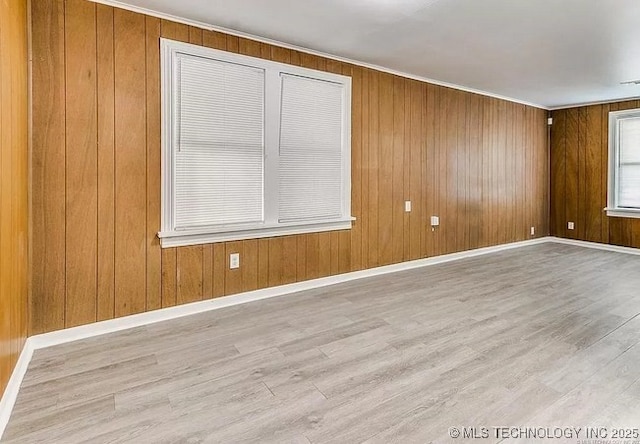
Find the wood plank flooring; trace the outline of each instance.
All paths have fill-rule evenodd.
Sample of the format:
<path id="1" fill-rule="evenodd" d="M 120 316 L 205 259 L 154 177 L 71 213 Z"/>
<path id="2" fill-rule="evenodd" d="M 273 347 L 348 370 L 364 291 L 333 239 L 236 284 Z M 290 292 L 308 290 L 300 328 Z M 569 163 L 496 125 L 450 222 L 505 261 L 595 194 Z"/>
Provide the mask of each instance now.
<path id="1" fill-rule="evenodd" d="M 123 442 L 146 443 L 252 442 L 307 443 L 472 442 L 448 438 L 448 427 L 539 426 L 596 426 L 640 427 L 640 257 L 556 244 L 543 244 L 461 261 L 357 281 L 184 318 L 36 351 L 2 442 L 11 443 L 102 443 Z M 481 442 L 500 441 L 492 437 Z"/>

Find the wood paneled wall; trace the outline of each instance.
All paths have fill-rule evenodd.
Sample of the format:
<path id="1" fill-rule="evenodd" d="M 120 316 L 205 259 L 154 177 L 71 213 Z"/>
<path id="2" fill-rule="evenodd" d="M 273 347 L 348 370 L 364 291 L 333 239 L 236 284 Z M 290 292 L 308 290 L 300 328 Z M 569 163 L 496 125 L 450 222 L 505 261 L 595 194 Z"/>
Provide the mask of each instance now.
<path id="1" fill-rule="evenodd" d="M 25 341 L 27 332 L 28 288 L 28 110 L 27 0 L 5 0 L 0 2 L 0 397 L 3 393 Z"/>
<path id="2" fill-rule="evenodd" d="M 212 32 L 82 0 L 40 0 L 33 3 L 34 98 L 33 145 L 34 276 L 30 327 L 33 334 L 230 294 L 425 257 L 531 238 L 530 227 L 535 225 L 537 237 L 548 234 L 548 161 L 546 111 L 420 82 L 237 37 Z M 159 37 L 180 41 L 353 76 L 352 207 L 357 220 L 352 230 L 160 250 L 156 234 L 160 226 L 160 128 Z M 241 254 L 241 269 L 228 269 L 228 254 L 235 252 Z M 442 226 L 432 233 L 429 226 L 430 215 L 440 215 Z M 413 213 L 404 213 L 404 200 L 413 200 Z"/>
<path id="3" fill-rule="evenodd" d="M 595 242 L 640 248 L 640 219 L 608 217 L 603 210 L 607 205 L 608 173 L 608 112 L 640 107 L 640 100 L 622 102 L 558 110 L 552 113 L 553 121 L 551 132 L 551 233 L 556 236 Z M 568 222 L 575 222 L 575 230 L 567 230 Z"/>

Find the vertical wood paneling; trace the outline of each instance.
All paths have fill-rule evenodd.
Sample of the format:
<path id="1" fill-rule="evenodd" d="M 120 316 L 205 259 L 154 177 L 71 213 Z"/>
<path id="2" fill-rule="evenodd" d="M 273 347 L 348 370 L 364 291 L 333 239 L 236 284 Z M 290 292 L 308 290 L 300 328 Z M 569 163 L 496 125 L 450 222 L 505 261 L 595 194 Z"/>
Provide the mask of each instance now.
<path id="1" fill-rule="evenodd" d="M 283 242 L 283 238 L 272 238 L 268 240 L 269 244 L 268 251 L 268 280 L 269 286 L 274 286 L 281 285 L 283 282 L 282 272 L 283 266 L 282 256 Z"/>
<path id="2" fill-rule="evenodd" d="M 507 239 L 517 239 L 516 230 L 517 226 L 516 207 L 516 191 L 520 185 L 516 182 L 515 171 L 515 160 L 517 147 L 516 142 L 517 132 L 516 134 L 517 118 L 517 104 L 513 103 L 507 103 L 507 144 L 505 153 L 506 163 L 506 182 L 505 187 L 507 195 L 508 216 L 507 223 Z"/>
<path id="3" fill-rule="evenodd" d="M 369 229 L 370 214 L 369 204 L 370 193 L 369 191 L 370 177 L 369 126 L 369 112 L 370 99 L 369 84 L 369 69 L 363 69 L 361 76 L 361 104 L 362 108 L 361 115 L 361 133 L 360 137 L 361 141 L 361 214 L 359 223 L 361 230 L 360 238 L 361 242 L 360 246 L 361 252 L 361 270 L 369 267 L 369 240 L 370 242 Z"/>
<path id="4" fill-rule="evenodd" d="M 13 268 L 13 298 L 11 324 L 13 333 L 11 361 L 17 359 L 22 351 L 28 332 L 28 315 L 29 279 L 30 237 L 29 176 L 29 98 L 27 92 L 29 88 L 29 71 L 27 61 L 29 57 L 28 21 L 29 15 L 27 2 L 23 0 L 14 0 L 12 9 L 14 25 L 11 29 L 17 34 L 9 40 L 17 42 L 11 46 L 15 51 L 11 57 L 12 79 L 12 137 L 15 141 L 11 146 L 14 151 L 12 158 L 16 166 L 13 170 L 12 210 L 14 215 L 14 223 L 12 227 L 14 246 L 12 258 Z"/>
<path id="5" fill-rule="evenodd" d="M 227 50 L 227 44 L 226 35 L 216 31 L 205 30 L 203 33 L 203 45 L 212 48 L 222 50 Z"/>
<path id="6" fill-rule="evenodd" d="M 393 76 L 386 74 L 379 74 L 379 157 L 385 161 L 379 163 L 378 168 L 378 199 L 379 259 L 379 265 L 385 265 L 393 262 L 393 231 L 394 207 L 397 213 L 398 206 L 393 204 L 393 168 L 395 163 L 394 148 L 394 98 L 395 92 Z"/>
<path id="7" fill-rule="evenodd" d="M 537 231 L 542 228 L 538 225 L 538 220 L 535 219 L 535 202 L 531 199 L 526 198 L 529 193 L 536 187 L 535 177 L 538 166 L 536 157 L 530 146 L 525 142 L 528 140 L 535 140 L 539 137 L 538 133 L 534 128 L 531 117 L 535 111 L 530 108 L 525 108 L 525 118 L 526 126 L 524 136 L 525 155 L 524 160 L 526 166 L 525 171 L 526 177 L 524 194 L 525 198 L 525 205 L 526 213 L 524 221 L 525 225 L 523 229 L 528 230 L 527 223 L 531 222 Z M 526 238 L 530 237 L 530 234 L 527 234 Z"/>
<path id="8" fill-rule="evenodd" d="M 380 75 L 377 71 L 368 70 L 369 84 L 369 134 L 368 155 L 369 163 L 367 168 L 369 181 L 368 192 L 368 206 L 369 210 L 368 219 L 368 233 L 367 237 L 368 245 L 368 267 L 374 267 L 380 265 L 379 232 L 379 210 L 380 148 L 379 142 L 380 136 L 379 107 L 380 99 L 379 95 L 380 91 L 379 86 Z"/>
<path id="9" fill-rule="evenodd" d="M 455 185 L 457 197 L 454 209 L 456 217 L 456 225 L 452 226 L 456 235 L 454 245 L 454 251 L 462 251 L 468 248 L 468 224 L 469 220 L 467 210 L 467 191 L 469 170 L 467 163 L 466 154 L 468 146 L 467 135 L 468 129 L 466 119 L 466 114 L 468 110 L 468 104 L 467 100 L 469 95 L 459 91 L 455 91 L 456 111 L 456 118 L 455 122 L 456 132 L 455 178 Z"/>
<path id="10" fill-rule="evenodd" d="M 333 231 L 327 234 L 329 234 L 329 273 L 331 275 L 339 274 L 340 270 L 340 237 L 339 232 Z"/>
<path id="11" fill-rule="evenodd" d="M 345 273 L 351 271 L 351 230 L 343 230 L 338 232 L 338 252 L 337 250 L 338 258 L 338 273 Z"/>
<path id="12" fill-rule="evenodd" d="M 64 328 L 65 300 L 66 285 L 65 258 L 66 219 L 65 198 L 65 168 L 65 79 L 64 56 L 65 52 L 64 29 L 64 0 L 32 2 L 32 26 L 34 30 L 32 40 L 33 61 L 32 88 L 32 183 L 32 247 L 34 254 L 32 260 L 32 299 L 30 305 L 30 335 Z"/>
<path id="13" fill-rule="evenodd" d="M 160 138 L 161 130 L 160 103 L 160 66 L 159 39 L 161 32 L 161 21 L 153 17 L 146 17 L 145 23 L 146 69 L 146 189 L 146 262 L 146 301 L 147 311 L 161 307 L 162 255 L 159 240 L 156 235 L 160 230 L 161 206 L 161 184 L 160 180 L 161 162 L 161 142 Z"/>
<path id="14" fill-rule="evenodd" d="M 213 245 L 213 297 L 219 297 L 224 295 L 225 293 L 226 269 L 228 268 L 228 261 L 226 257 L 225 244 L 218 243 Z"/>
<path id="15" fill-rule="evenodd" d="M 178 305 L 186 303 L 198 301 L 203 299 L 203 246 L 191 246 L 177 249 L 177 288 L 176 301 Z"/>
<path id="16" fill-rule="evenodd" d="M 114 317 L 115 271 L 115 247 L 114 243 L 115 211 L 115 175 L 114 124 L 115 119 L 114 108 L 115 89 L 114 80 L 114 49 L 113 8 L 97 4 L 96 17 L 97 35 L 102 36 L 97 41 L 97 176 L 98 197 L 97 240 L 97 320 L 106 320 Z"/>
<path id="17" fill-rule="evenodd" d="M 585 116 L 584 123 L 584 129 L 586 132 L 584 140 L 585 145 L 584 152 L 584 166 L 581 170 L 585 177 L 584 186 L 584 231 L 583 238 L 593 242 L 602 242 L 602 219 L 604 215 L 603 206 L 601 206 L 602 172 L 603 164 L 602 153 L 600 145 L 602 138 L 602 125 L 600 124 L 601 112 L 600 107 L 587 107 L 584 111 Z"/>
<path id="18" fill-rule="evenodd" d="M 176 248 L 168 248 L 162 250 L 162 254 L 161 263 L 162 267 L 161 282 L 161 306 L 164 307 L 176 306 L 177 284 L 177 253 Z"/>
<path id="19" fill-rule="evenodd" d="M 146 79 L 145 67 L 146 53 L 145 16 L 120 9 L 114 9 L 115 93 L 115 290 L 115 316 L 121 316 L 144 311 L 146 306 L 146 176 Z"/>
<path id="20" fill-rule="evenodd" d="M 203 245 L 203 257 L 202 261 L 203 275 L 203 287 L 202 291 L 203 299 L 209 299 L 213 297 L 213 244 Z"/>
<path id="21" fill-rule="evenodd" d="M 189 26 L 182 24 L 162 19 L 161 22 L 161 37 L 171 39 L 187 43 L 189 43 Z M 226 49 L 226 46 L 222 49 Z"/>
<path id="22" fill-rule="evenodd" d="M 550 210 L 549 206 L 550 186 L 550 130 L 547 125 L 535 125 L 538 130 L 539 137 L 532 147 L 538 158 L 538 168 L 536 168 L 537 187 L 536 200 L 536 206 L 534 212 L 538 213 L 539 225 L 544 227 L 542 233 L 550 233 Z M 546 123 L 548 114 L 545 110 L 534 110 L 537 117 L 535 120 L 537 122 L 541 120 Z M 546 180 L 538 179 L 541 171 Z"/>
<path id="23" fill-rule="evenodd" d="M 349 246 L 350 258 L 350 262 L 349 270 L 352 271 L 362 269 L 362 252 L 361 247 L 363 234 L 362 189 L 363 161 L 362 148 L 362 69 L 358 67 L 353 69 L 352 84 L 352 141 L 351 145 L 352 153 L 351 169 L 352 191 L 352 203 L 351 201 L 352 214 L 356 219 L 350 234 L 351 245 Z"/>
<path id="24" fill-rule="evenodd" d="M 600 153 L 602 162 L 601 175 L 601 179 L 600 202 L 607 202 L 608 196 L 608 150 L 608 115 L 610 111 L 610 105 L 604 104 L 600 113 L 601 123 L 601 134 Z M 602 220 L 602 228 L 601 230 L 602 242 L 609 243 L 609 218 L 603 215 Z M 551 178 L 553 182 L 553 174 Z"/>
<path id="25" fill-rule="evenodd" d="M 261 57 L 261 46 L 260 42 L 258 42 L 251 40 L 242 38 L 239 42 L 239 53 L 255 57 Z"/>
<path id="26" fill-rule="evenodd" d="M 63 35 L 72 33 L 73 20 L 65 26 L 64 1 L 45 0 L 34 5 L 34 104 L 34 262 L 32 331 L 39 332 L 83 322 L 75 313 L 89 313 L 91 305 L 101 319 L 360 269 L 527 238 L 529 226 L 538 226 L 537 236 L 546 235 L 547 188 L 545 111 L 415 81 L 245 39 L 89 3 L 87 7 L 96 9 L 93 17 L 79 18 L 81 29 L 94 29 L 94 39 L 80 39 L 82 31 L 65 40 Z M 160 250 L 157 234 L 160 222 L 160 36 L 215 48 L 353 76 L 352 127 L 352 214 L 358 218 L 351 230 Z M 93 225 L 93 238 L 70 239 L 81 224 L 69 217 L 79 184 L 83 184 L 81 197 L 98 219 L 82 218 L 86 234 Z M 74 283 L 94 281 L 91 298 L 65 305 L 64 294 L 79 294 Z M 93 79 L 78 77 L 65 89 L 65 72 L 93 72 Z M 65 261 L 79 261 L 74 257 L 65 258 L 68 250 L 93 259 L 65 269 Z M 240 252 L 240 269 L 229 270 L 229 253 Z M 72 113 L 93 106 L 97 120 L 91 128 L 91 116 Z M 432 232 L 429 222 L 431 215 L 440 216 L 442 225 Z M 89 170 L 78 169 L 67 177 L 64 171 L 81 164 Z M 412 213 L 404 213 L 404 200 L 412 200 Z M 91 142 L 95 146 L 88 163 L 83 163 Z M 94 275 L 79 272 L 93 263 Z M 585 151 L 594 155 L 598 149 L 595 145 Z M 79 248 L 74 242 L 87 242 L 87 248 Z M 95 54 L 86 53 L 93 41 Z M 88 118 L 90 131 L 81 130 Z M 90 183 L 88 171 L 93 171 L 94 183 Z M 597 224 L 584 230 L 597 231 Z M 80 90 L 89 92 L 77 99 Z M 618 237 L 628 236 L 622 228 Z M 65 325 L 64 313 L 71 314 Z"/>
<path id="27" fill-rule="evenodd" d="M 448 88 L 445 92 L 445 115 L 441 117 L 441 125 L 444 120 L 443 128 L 440 134 L 442 146 L 441 153 L 445 158 L 446 182 L 446 190 L 444 199 L 446 211 L 443 225 L 446 241 L 445 253 L 451 253 L 456 251 L 456 247 L 458 220 L 458 179 L 457 161 L 458 149 L 458 102 L 456 99 L 457 92 Z"/>
<path id="28" fill-rule="evenodd" d="M 295 282 L 297 274 L 297 240 L 296 236 L 287 236 L 282 239 L 282 246 L 280 262 L 281 262 L 281 283 L 286 284 Z"/>
<path id="29" fill-rule="evenodd" d="M 467 174 L 468 180 L 468 205 L 467 203 L 469 222 L 469 248 L 478 248 L 480 245 L 481 221 L 482 195 L 482 156 L 481 150 L 482 128 L 481 97 L 473 94 L 470 98 L 470 106 L 467 115 L 467 120 L 470 132 L 468 141 L 467 163 L 469 170 Z M 524 140 L 520 147 L 526 146 Z"/>
<path id="30" fill-rule="evenodd" d="M 586 199 L 588 180 L 586 176 L 586 141 L 587 131 L 586 108 L 581 107 L 576 109 L 577 113 L 578 135 L 578 143 L 576 147 L 578 158 L 578 168 L 577 177 L 582 177 L 586 180 L 578 180 L 577 187 L 576 201 L 577 206 L 576 227 L 576 234 L 579 239 L 584 239 L 586 231 L 585 227 L 587 210 Z"/>
<path id="31" fill-rule="evenodd" d="M 96 5 L 82 0 L 68 0 L 65 4 L 65 40 L 66 44 L 65 59 L 66 145 L 66 241 L 66 285 L 65 326 L 71 327 L 96 322 L 97 280 L 97 176 L 97 131 L 96 32 Z"/>
<path id="32" fill-rule="evenodd" d="M 331 233 L 328 232 L 318 233 L 319 241 L 319 251 L 320 249 L 319 258 L 319 277 L 327 276 L 331 274 L 331 261 L 332 257 L 331 250 L 332 237 Z"/>
<path id="33" fill-rule="evenodd" d="M 297 248 L 296 261 L 296 281 L 302 281 L 307 279 L 307 267 L 306 263 L 307 255 L 307 235 L 300 235 L 296 237 Z"/>
<path id="34" fill-rule="evenodd" d="M 424 145 L 422 141 L 423 131 L 422 112 L 425 106 L 425 91 L 424 84 L 416 81 L 411 81 L 409 94 L 410 100 L 410 143 L 408 151 L 408 166 L 407 170 L 409 178 L 409 192 L 406 198 L 412 201 L 412 211 L 408 214 L 409 222 L 407 236 L 409 250 L 407 260 L 414 260 L 423 256 L 422 235 L 427 233 L 423 218 L 424 200 L 422 181 L 425 174 L 423 159 L 423 149 Z"/>
<path id="35" fill-rule="evenodd" d="M 257 275 L 258 288 L 265 288 L 269 286 L 269 239 L 260 239 L 256 242 L 258 242 L 258 271 L 257 269 L 258 277 Z"/>
<path id="36" fill-rule="evenodd" d="M 259 253 L 258 240 L 247 240 L 243 242 L 243 264 L 241 265 L 242 273 L 242 291 L 250 291 L 259 288 Z M 305 280 L 303 278 L 298 280 Z"/>
<path id="37" fill-rule="evenodd" d="M 411 164 L 410 166 L 411 157 L 411 80 L 405 79 L 404 92 L 404 102 L 405 106 L 404 115 L 404 139 L 405 143 L 403 149 L 403 165 L 402 169 L 403 175 L 403 200 L 411 200 Z M 410 256 L 411 229 L 410 220 L 410 212 L 405 211 L 403 215 L 403 261 L 409 260 Z"/>
<path id="38" fill-rule="evenodd" d="M 565 237 L 566 228 L 565 208 L 566 170 L 566 112 L 561 111 L 553 113 L 553 124 L 551 128 L 551 186 L 552 190 L 551 197 L 551 234 L 555 236 Z"/>
<path id="39" fill-rule="evenodd" d="M 509 179 L 508 160 L 509 140 L 511 133 L 511 129 L 508 123 L 509 110 L 510 104 L 502 101 L 498 102 L 498 112 L 497 116 L 498 124 L 498 148 L 497 165 L 499 169 L 498 175 L 499 181 L 498 187 L 499 197 L 499 205 L 498 209 L 504 218 L 504 227 L 502 230 L 498 228 L 498 238 L 502 244 L 508 241 L 511 228 L 511 222 L 510 218 L 511 214 L 509 204 Z"/>
<path id="40" fill-rule="evenodd" d="M 515 108 L 516 116 L 516 123 L 514 126 L 514 138 L 513 173 L 514 178 L 519 171 L 523 173 L 519 180 L 513 180 L 514 195 L 515 229 L 514 237 L 519 241 L 524 240 L 525 226 L 525 219 L 526 211 L 525 207 L 526 199 L 524 195 L 526 184 L 526 169 L 522 161 L 526 156 L 526 152 L 518 147 L 524 147 L 523 136 L 525 126 L 524 113 L 524 106 L 517 104 Z"/>
<path id="41" fill-rule="evenodd" d="M 307 235 L 306 240 L 306 273 L 307 279 L 312 279 L 320 277 L 320 238 L 318 233 L 317 233 Z"/>
<path id="42" fill-rule="evenodd" d="M 392 229 L 390 233 L 391 252 L 390 263 L 396 263 L 403 261 L 404 247 L 404 221 L 405 215 L 403 202 L 404 200 L 404 173 L 405 163 L 404 159 L 405 143 L 405 88 L 406 80 L 398 76 L 394 76 L 393 81 L 393 142 L 391 148 L 391 157 L 390 157 L 392 169 L 390 207 Z"/>
<path id="43" fill-rule="evenodd" d="M 28 160 L 28 133 L 27 2 L 23 0 L 6 0 L 0 3 L 0 397 L 2 395 L 26 340 L 28 318 L 28 252 L 29 214 L 28 199 L 29 183 Z M 50 83 L 55 81 L 60 65 L 53 67 L 51 72 L 39 73 L 40 78 Z M 42 113 L 46 107 L 54 107 L 57 99 L 52 96 L 39 107 L 37 112 Z M 39 67 L 55 65 L 54 59 L 46 58 Z M 37 45 L 57 44 L 58 40 L 48 43 L 38 40 Z M 54 129 L 59 121 L 48 121 L 54 124 Z M 48 179 L 45 173 L 39 180 Z M 42 143 L 45 138 L 41 137 L 38 141 Z M 53 35 L 60 36 L 56 30 Z M 57 318 L 51 322 L 58 322 Z"/>
<path id="44" fill-rule="evenodd" d="M 565 157 L 566 155 L 565 170 L 565 219 L 567 222 L 574 222 L 577 229 L 579 218 L 578 219 L 579 212 L 578 206 L 579 194 L 578 184 L 579 166 L 579 135 L 578 118 L 579 108 L 573 108 L 566 111 L 566 133 L 565 137 L 566 141 Z M 566 236 L 570 238 L 578 238 L 577 230 L 569 230 L 567 226 L 566 232 Z"/>
<path id="45" fill-rule="evenodd" d="M 491 127 L 492 107 L 490 101 L 484 100 L 482 104 L 482 143 L 481 147 L 482 153 L 482 226 L 480 246 L 485 247 L 490 244 L 492 229 L 492 210 L 493 206 L 492 183 L 493 179 L 492 170 L 492 144 L 490 143 Z"/>
<path id="46" fill-rule="evenodd" d="M 551 224 L 554 235 L 589 241 L 607 243 L 624 246 L 640 247 L 640 239 L 638 235 L 640 228 L 640 220 L 630 218 L 608 217 L 603 210 L 607 204 L 608 172 L 608 113 L 613 111 L 640 107 L 640 101 L 628 101 L 554 111 L 551 142 Z M 565 229 L 569 221 L 576 222 L 576 230 L 572 231 Z"/>
<path id="47" fill-rule="evenodd" d="M 198 45 L 202 46 L 203 44 L 203 30 L 192 26 L 189 26 L 189 31 L 188 29 L 189 37 L 189 43 Z"/>
<path id="48" fill-rule="evenodd" d="M 431 216 L 442 216 L 439 203 L 440 201 L 440 175 L 441 171 L 440 167 L 439 138 L 439 127 L 435 110 L 437 109 L 440 89 L 433 85 L 427 85 L 427 107 L 425 113 L 426 122 L 425 129 L 426 133 L 427 169 L 426 183 L 427 181 L 426 196 L 427 219 L 429 222 L 429 227 L 427 233 L 424 251 L 425 256 L 436 256 L 440 249 L 440 244 L 439 240 L 441 231 L 439 227 L 431 227 Z"/>

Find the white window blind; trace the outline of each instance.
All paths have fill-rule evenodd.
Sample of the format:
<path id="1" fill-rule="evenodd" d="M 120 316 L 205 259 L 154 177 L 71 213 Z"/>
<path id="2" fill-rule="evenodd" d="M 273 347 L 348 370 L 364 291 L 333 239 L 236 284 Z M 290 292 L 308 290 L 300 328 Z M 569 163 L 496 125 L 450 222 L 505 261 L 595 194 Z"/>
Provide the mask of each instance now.
<path id="1" fill-rule="evenodd" d="M 162 213 L 160 237 L 162 247 L 168 247 L 326 231 L 351 229 L 353 219 L 350 214 L 350 145 L 351 79 L 345 76 L 279 63 L 161 38 L 162 98 Z"/>
<path id="2" fill-rule="evenodd" d="M 340 218 L 342 214 L 342 174 L 343 160 L 342 115 L 344 95 L 344 85 L 292 75 L 282 74 L 281 101 L 282 105 L 280 125 L 279 175 L 280 179 L 279 221 Z"/>
<path id="3" fill-rule="evenodd" d="M 178 58 L 177 143 L 178 150 L 175 154 L 175 221 L 178 229 L 214 225 L 262 221 L 263 213 L 264 71 L 256 68 L 181 54 Z"/>
<path id="4" fill-rule="evenodd" d="M 619 138 L 620 142 L 619 153 L 618 206 L 626 208 L 635 208 L 640 209 L 640 117 L 620 120 L 619 133 Z"/>

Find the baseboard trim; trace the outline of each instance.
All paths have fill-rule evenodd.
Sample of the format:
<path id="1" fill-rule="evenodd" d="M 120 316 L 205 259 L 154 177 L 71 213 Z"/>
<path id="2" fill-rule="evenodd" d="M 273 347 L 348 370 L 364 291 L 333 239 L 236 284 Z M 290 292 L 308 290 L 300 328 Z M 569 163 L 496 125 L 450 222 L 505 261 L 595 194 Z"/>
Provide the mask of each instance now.
<path id="1" fill-rule="evenodd" d="M 456 261 L 512 249 L 551 242 L 628 254 L 640 255 L 640 249 L 631 248 L 553 237 L 545 237 L 535 239 L 472 250 L 384 266 L 280 286 L 267 288 L 153 311 L 37 335 L 28 338 L 0 402 L 0 440 L 11 415 L 23 379 L 34 351 L 40 349 L 164 321 L 223 308 L 295 293 L 360 279 Z"/>
<path id="2" fill-rule="evenodd" d="M 635 255 L 640 255 L 640 249 L 631 247 L 618 246 L 614 245 L 600 243 L 571 239 L 554 237 L 547 238 L 550 242 L 587 248 L 620 253 Z"/>
<path id="3" fill-rule="evenodd" d="M 30 338 L 27 338 L 4 392 L 0 401 L 0 440 L 8 423 L 14 406 L 17 399 L 18 393 L 34 351 Z"/>

